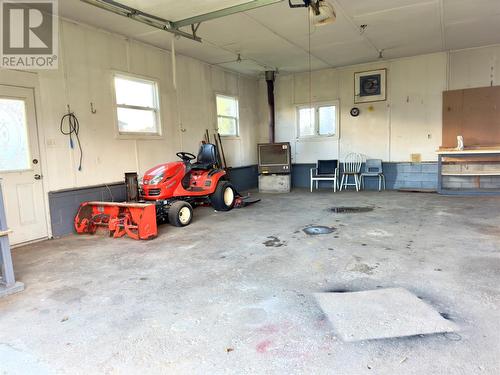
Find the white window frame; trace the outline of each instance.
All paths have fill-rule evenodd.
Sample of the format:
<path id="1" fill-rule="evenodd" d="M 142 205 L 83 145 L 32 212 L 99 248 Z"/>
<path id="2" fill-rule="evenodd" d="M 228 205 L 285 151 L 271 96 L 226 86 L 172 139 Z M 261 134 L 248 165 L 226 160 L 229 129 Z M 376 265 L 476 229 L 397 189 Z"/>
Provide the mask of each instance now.
<path id="1" fill-rule="evenodd" d="M 339 100 L 332 100 L 334 101 L 322 102 L 317 102 L 304 104 L 300 104 L 296 106 L 296 125 L 297 139 L 311 139 L 334 138 L 338 138 L 339 129 L 340 121 L 340 104 Z M 335 106 L 335 128 L 333 134 L 319 134 L 319 107 L 327 107 L 330 106 Z M 311 135 L 300 135 L 300 115 L 299 113 L 300 109 L 307 109 L 310 108 L 314 108 L 314 116 L 315 134 Z"/>
<path id="2" fill-rule="evenodd" d="M 231 95 L 229 94 L 216 92 L 215 95 L 215 103 L 216 131 L 219 132 L 219 126 L 218 121 L 219 117 L 233 119 L 237 120 L 236 121 L 236 134 L 225 135 L 221 134 L 221 137 L 230 138 L 239 138 L 240 131 L 239 130 L 239 122 L 240 124 L 239 117 L 240 114 L 239 109 L 239 97 L 235 95 Z M 236 117 L 231 116 L 219 115 L 218 113 L 217 102 L 217 98 L 219 97 L 223 97 L 232 99 L 236 101 L 237 108 L 236 109 Z"/>
<path id="3" fill-rule="evenodd" d="M 112 85 L 113 103 L 116 133 L 118 139 L 162 139 L 163 135 L 161 118 L 160 91 L 159 82 L 152 78 L 134 74 L 114 71 L 111 80 Z M 116 89 L 115 82 L 115 78 L 121 78 L 133 81 L 151 84 L 154 86 L 154 107 L 148 107 L 120 104 L 117 103 Z M 157 131 L 153 133 L 143 132 L 126 132 L 120 131 L 118 116 L 118 108 L 123 108 L 154 111 Z"/>

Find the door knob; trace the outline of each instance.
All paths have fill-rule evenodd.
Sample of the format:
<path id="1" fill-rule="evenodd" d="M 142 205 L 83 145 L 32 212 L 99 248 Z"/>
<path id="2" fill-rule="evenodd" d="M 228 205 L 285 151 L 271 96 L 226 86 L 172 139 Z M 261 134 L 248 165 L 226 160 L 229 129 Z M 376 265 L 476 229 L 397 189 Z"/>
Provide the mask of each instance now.
<path id="1" fill-rule="evenodd" d="M 42 178 L 43 177 L 39 174 L 35 174 L 34 177 L 35 180 L 41 180 Z"/>

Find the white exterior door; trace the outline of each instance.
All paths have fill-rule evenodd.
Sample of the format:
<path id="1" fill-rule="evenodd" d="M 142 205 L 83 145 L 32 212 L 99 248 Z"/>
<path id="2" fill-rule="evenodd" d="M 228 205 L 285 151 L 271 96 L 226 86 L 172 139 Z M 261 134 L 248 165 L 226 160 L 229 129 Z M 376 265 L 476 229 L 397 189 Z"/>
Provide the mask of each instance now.
<path id="1" fill-rule="evenodd" d="M 11 244 L 15 245 L 48 237 L 47 222 L 40 162 L 40 155 L 37 131 L 34 95 L 33 89 L 0 85 L 0 182 L 2 186 L 8 227 L 14 232 L 9 236 Z"/>

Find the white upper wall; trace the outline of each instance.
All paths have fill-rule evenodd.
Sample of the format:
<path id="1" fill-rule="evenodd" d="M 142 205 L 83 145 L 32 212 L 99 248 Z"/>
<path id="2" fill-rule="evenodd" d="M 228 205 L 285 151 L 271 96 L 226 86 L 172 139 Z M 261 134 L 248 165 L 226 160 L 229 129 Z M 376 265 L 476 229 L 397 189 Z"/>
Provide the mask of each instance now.
<path id="1" fill-rule="evenodd" d="M 450 52 L 450 77 L 449 90 L 476 87 L 482 87 L 494 85 L 500 85 L 500 45 L 470 49 Z"/>
<path id="2" fill-rule="evenodd" d="M 336 100 L 340 101 L 340 128 L 337 132 L 337 137 L 314 139 L 297 139 L 297 126 L 296 105 L 309 102 L 309 73 L 303 73 L 284 76 L 279 78 L 276 84 L 277 141 L 291 141 L 296 163 L 312 163 L 321 158 L 341 158 L 352 151 L 364 154 L 369 158 L 380 158 L 387 161 L 409 161 L 411 153 L 420 153 L 423 160 L 435 160 L 435 151 L 441 145 L 441 96 L 446 87 L 446 53 L 434 54 L 361 65 L 339 69 L 330 69 L 313 72 L 311 84 L 312 92 L 312 103 Z M 354 105 L 354 72 L 387 68 L 387 101 Z M 352 107 L 359 107 L 362 113 L 357 117 L 352 117 L 349 112 Z"/>
<path id="3" fill-rule="evenodd" d="M 301 73 L 279 76 L 275 84 L 276 108 L 276 141 L 291 142 L 295 163 L 313 163 L 322 158 L 343 158 L 348 152 L 360 152 L 368 158 L 380 158 L 386 161 L 398 162 L 411 160 L 411 154 L 420 154 L 422 161 L 436 161 L 435 150 L 441 145 L 442 129 L 442 92 L 448 89 L 488 86 L 500 84 L 500 45 L 467 50 L 438 53 L 378 62 L 337 69 L 328 69 L 311 72 L 312 103 L 339 100 L 340 104 L 340 127 L 337 137 L 308 140 L 297 139 L 297 122 L 296 105 L 309 102 L 309 73 Z M 354 105 L 354 72 L 387 68 L 387 101 Z M 268 128 L 266 112 L 260 116 L 260 142 L 267 141 Z M 349 112 L 353 106 L 360 108 L 361 114 L 357 117 L 352 117 Z M 261 81 L 261 95 L 265 96 L 265 81 Z M 268 111 L 261 99 L 260 111 Z"/>
<path id="4" fill-rule="evenodd" d="M 177 55 L 177 91 L 173 85 L 172 61 L 170 52 L 89 27 L 61 20 L 60 31 L 60 54 L 59 69 L 55 71 L 37 71 L 39 91 L 39 135 L 42 152 L 45 156 L 45 182 L 47 191 L 121 181 L 125 172 L 136 171 L 143 173 L 147 169 L 159 163 L 176 160 L 175 152 L 182 151 L 196 153 L 207 127 L 212 135 L 216 128 L 215 92 L 221 92 L 238 96 L 240 107 L 240 137 L 223 140 L 228 164 L 234 167 L 256 163 L 256 136 L 258 81 L 216 68 L 191 58 Z M 112 74 L 116 71 L 135 74 L 152 78 L 159 82 L 163 138 L 155 140 L 139 139 L 118 139 L 113 101 Z M 82 172 L 77 171 L 79 151 L 69 149 L 68 138 L 59 132 L 60 119 L 66 112 L 67 103 L 80 121 L 80 137 L 84 153 Z M 12 76 L 14 72 L 2 71 L 0 78 Z M 91 101 L 98 113 L 92 114 L 90 110 Z M 18 73 L 30 76 L 34 73 Z"/>

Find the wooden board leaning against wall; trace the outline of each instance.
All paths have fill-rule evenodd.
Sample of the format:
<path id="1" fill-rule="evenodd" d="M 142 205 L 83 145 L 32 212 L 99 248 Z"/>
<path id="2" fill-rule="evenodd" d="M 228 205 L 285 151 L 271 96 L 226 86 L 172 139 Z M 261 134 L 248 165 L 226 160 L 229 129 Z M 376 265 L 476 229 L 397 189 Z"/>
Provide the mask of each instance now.
<path id="1" fill-rule="evenodd" d="M 443 92 L 443 115 L 442 138 L 442 149 L 457 147 L 457 136 L 462 136 L 464 140 L 465 149 L 486 148 L 500 148 L 500 86 L 491 86 L 447 91 Z M 455 160 L 447 156 L 446 161 L 453 162 L 496 163 L 500 162 L 500 156 L 478 156 L 471 158 L 458 158 L 461 160 Z"/>

